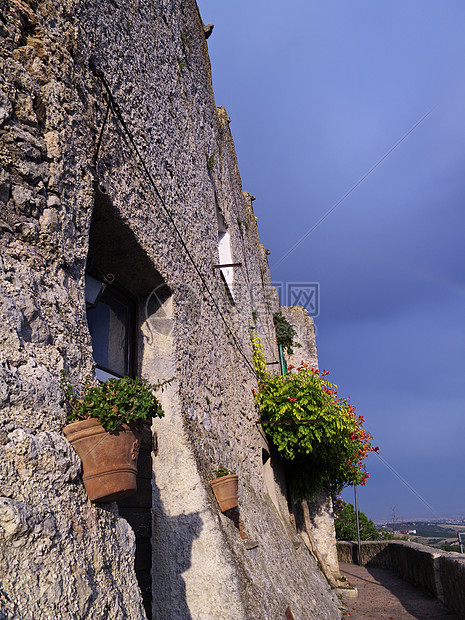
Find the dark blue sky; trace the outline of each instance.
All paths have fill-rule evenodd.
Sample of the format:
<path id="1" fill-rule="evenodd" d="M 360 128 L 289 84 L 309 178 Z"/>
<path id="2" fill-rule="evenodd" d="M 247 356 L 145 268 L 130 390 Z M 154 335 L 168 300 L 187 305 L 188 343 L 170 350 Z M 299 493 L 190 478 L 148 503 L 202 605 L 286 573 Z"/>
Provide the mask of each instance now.
<path id="1" fill-rule="evenodd" d="M 440 515 L 465 514 L 463 461 L 465 433 L 465 121 L 465 3 L 461 0 L 430 1 L 310 0 L 228 2 L 224 0 L 198 0 L 203 21 L 216 24 L 208 43 L 217 105 L 224 105 L 230 117 L 244 189 L 255 195 L 261 242 L 270 249 L 271 276 L 275 282 L 320 282 L 320 316 L 315 319 L 320 365 L 329 369 L 341 395 L 350 396 L 381 449 L 381 454 Z M 432 517 L 431 512 L 373 455 L 367 463 L 371 476 L 366 487 L 359 490 L 360 507 L 373 519 L 390 519 L 395 505 L 397 518 Z M 280 259 L 431 109 L 431 113 L 285 261 Z M 352 489 L 343 496 L 352 501 Z"/>

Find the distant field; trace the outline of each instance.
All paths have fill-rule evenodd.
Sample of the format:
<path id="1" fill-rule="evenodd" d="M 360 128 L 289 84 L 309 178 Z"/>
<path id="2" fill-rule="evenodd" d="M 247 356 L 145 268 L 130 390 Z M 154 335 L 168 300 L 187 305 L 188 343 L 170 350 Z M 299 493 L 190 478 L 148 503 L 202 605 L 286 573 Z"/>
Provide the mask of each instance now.
<path id="1" fill-rule="evenodd" d="M 438 548 L 448 545 L 458 546 L 457 532 L 465 532 L 465 524 L 459 523 L 442 523 L 420 522 L 402 522 L 395 524 L 395 530 L 416 530 L 416 534 L 410 535 L 412 541 Z M 393 529 L 394 524 L 390 523 L 384 525 L 388 531 Z M 457 552 L 460 548 L 457 546 Z"/>
<path id="2" fill-rule="evenodd" d="M 445 538 L 456 537 L 456 532 L 465 530 L 464 526 L 460 525 L 456 527 L 455 524 L 444 524 L 420 522 L 403 522 L 395 525 L 397 530 L 416 530 L 416 536 L 432 538 Z M 388 530 L 393 530 L 393 524 L 391 523 L 385 525 Z"/>
<path id="3" fill-rule="evenodd" d="M 445 527 L 438 526 L 436 524 L 432 525 L 424 525 L 413 527 L 408 529 L 416 529 L 416 535 L 421 537 L 438 538 L 457 538 L 456 531 L 449 526 Z"/>

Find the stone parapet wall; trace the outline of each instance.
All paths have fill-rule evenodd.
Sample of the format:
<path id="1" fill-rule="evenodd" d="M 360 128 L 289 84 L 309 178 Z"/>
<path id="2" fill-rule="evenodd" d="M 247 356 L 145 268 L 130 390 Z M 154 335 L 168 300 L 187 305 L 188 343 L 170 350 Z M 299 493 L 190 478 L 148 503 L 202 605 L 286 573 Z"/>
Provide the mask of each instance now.
<path id="1" fill-rule="evenodd" d="M 441 554 L 437 561 L 439 565 L 439 574 L 442 587 L 444 604 L 449 608 L 454 610 L 460 618 L 465 618 L 465 559 L 458 558 L 456 553 L 451 552 Z"/>
<path id="2" fill-rule="evenodd" d="M 361 564 L 368 567 L 376 567 L 389 569 L 397 571 L 403 579 L 415 585 L 425 588 L 436 597 L 441 599 L 448 608 L 454 610 L 461 618 L 465 618 L 465 557 L 455 552 L 447 552 L 423 545 L 405 541 L 362 541 L 361 546 Z M 339 561 L 345 563 L 358 563 L 358 546 L 356 542 L 338 541 L 337 548 Z"/>

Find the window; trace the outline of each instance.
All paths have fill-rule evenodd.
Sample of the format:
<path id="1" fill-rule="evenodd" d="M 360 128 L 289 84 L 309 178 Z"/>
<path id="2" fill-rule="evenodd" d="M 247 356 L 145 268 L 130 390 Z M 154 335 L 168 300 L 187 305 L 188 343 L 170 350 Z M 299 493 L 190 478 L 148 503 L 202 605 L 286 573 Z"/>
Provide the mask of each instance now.
<path id="1" fill-rule="evenodd" d="M 88 325 L 92 340 L 93 355 L 96 363 L 96 375 L 98 379 L 103 381 L 111 377 L 134 376 L 135 360 L 135 336 L 136 304 L 134 299 L 116 286 L 102 282 L 91 276 L 86 275 L 86 296 Z"/>

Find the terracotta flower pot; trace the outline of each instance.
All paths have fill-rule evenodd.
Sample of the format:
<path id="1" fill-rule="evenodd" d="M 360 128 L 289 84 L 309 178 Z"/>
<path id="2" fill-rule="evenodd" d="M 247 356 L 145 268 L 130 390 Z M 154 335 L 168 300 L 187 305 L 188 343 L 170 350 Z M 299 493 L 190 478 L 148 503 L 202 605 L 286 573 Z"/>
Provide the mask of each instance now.
<path id="1" fill-rule="evenodd" d="M 238 505 L 238 475 L 234 474 L 228 474 L 230 475 L 223 476 L 210 481 L 210 484 L 220 507 L 220 511 L 224 512 Z"/>
<path id="2" fill-rule="evenodd" d="M 122 425 L 117 431 L 108 433 L 94 417 L 89 419 L 73 423 L 64 427 L 63 432 L 81 459 L 83 467 L 83 480 L 89 499 L 99 502 L 109 502 L 121 499 L 133 494 L 137 491 L 136 477 L 137 473 L 137 460 L 140 446 L 140 442 L 130 428 L 126 425 Z"/>

